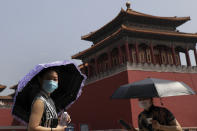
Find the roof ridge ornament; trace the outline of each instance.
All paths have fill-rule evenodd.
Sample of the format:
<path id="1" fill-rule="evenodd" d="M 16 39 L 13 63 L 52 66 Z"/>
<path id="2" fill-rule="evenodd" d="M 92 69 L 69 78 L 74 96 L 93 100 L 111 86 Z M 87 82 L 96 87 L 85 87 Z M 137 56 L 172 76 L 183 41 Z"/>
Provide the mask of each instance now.
<path id="1" fill-rule="evenodd" d="M 126 3 L 127 10 L 125 11 L 131 11 L 130 5 L 131 7 L 131 3 L 132 2 L 128 1 Z"/>

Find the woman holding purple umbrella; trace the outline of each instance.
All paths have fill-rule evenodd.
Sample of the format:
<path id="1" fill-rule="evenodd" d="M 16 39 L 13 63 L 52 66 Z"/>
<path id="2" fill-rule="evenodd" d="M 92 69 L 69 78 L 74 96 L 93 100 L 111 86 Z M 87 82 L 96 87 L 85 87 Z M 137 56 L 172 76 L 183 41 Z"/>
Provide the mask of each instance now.
<path id="1" fill-rule="evenodd" d="M 14 103 L 12 107 L 12 114 L 14 118 L 28 126 L 28 131 L 64 131 L 67 125 L 71 120 L 69 115 L 64 111 L 68 109 L 79 97 L 81 95 L 84 84 L 86 77 L 74 63 L 70 61 L 65 60 L 63 61 L 57 61 L 49 63 L 39 64 L 37 65 L 19 81 L 14 99 Z M 60 114 L 60 119 L 57 118 Z M 68 129 L 70 128 L 68 125 Z"/>
<path id="2" fill-rule="evenodd" d="M 55 106 L 53 101 L 50 97 L 50 95 L 54 90 L 58 88 L 58 74 L 55 70 L 51 69 L 47 69 L 42 72 L 38 78 L 40 83 L 41 89 L 37 96 L 34 99 L 32 104 L 31 113 L 28 126 L 28 130 L 31 131 L 64 131 L 66 127 L 67 126 L 62 126 L 58 125 L 58 117 Z M 71 120 L 70 117 L 71 116 L 67 117 L 67 120 L 68 124 Z"/>

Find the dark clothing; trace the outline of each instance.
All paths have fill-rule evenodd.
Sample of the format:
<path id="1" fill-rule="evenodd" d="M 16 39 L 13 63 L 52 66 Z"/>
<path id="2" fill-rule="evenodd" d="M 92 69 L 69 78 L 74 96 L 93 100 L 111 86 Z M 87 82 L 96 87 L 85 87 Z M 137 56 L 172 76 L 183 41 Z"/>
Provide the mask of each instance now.
<path id="1" fill-rule="evenodd" d="M 156 120 L 162 125 L 170 125 L 170 122 L 175 119 L 174 115 L 168 110 L 166 108 L 154 106 L 151 106 L 149 110 L 149 111 L 144 110 L 144 111 L 139 114 L 138 119 L 138 123 L 139 129 L 146 131 L 152 131 L 156 130 L 152 128 L 152 124 L 148 122 L 147 118 L 152 118 L 152 120 Z"/>
<path id="2" fill-rule="evenodd" d="M 58 122 L 58 118 L 54 102 L 53 101 L 50 97 L 51 96 L 48 96 L 46 92 L 42 91 L 41 91 L 35 98 L 33 102 L 33 103 L 38 99 L 42 100 L 44 104 L 44 108 L 43 117 L 42 115 L 40 126 L 49 127 L 53 127 L 53 128 L 57 127 Z"/>

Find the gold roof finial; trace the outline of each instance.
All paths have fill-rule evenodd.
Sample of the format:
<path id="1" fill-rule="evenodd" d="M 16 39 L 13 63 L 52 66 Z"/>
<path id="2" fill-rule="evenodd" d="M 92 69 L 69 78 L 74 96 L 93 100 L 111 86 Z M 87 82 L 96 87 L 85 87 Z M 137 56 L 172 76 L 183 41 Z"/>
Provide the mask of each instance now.
<path id="1" fill-rule="evenodd" d="M 131 4 L 128 0 L 126 3 L 127 10 L 131 10 L 130 6 Z"/>

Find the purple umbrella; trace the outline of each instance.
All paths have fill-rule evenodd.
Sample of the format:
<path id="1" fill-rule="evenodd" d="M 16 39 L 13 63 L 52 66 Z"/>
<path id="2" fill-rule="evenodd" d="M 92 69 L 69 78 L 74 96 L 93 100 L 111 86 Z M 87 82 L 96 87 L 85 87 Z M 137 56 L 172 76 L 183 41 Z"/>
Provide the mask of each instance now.
<path id="1" fill-rule="evenodd" d="M 51 99 L 52 98 L 54 102 L 58 113 L 66 109 L 71 106 L 70 105 L 74 103 L 81 94 L 82 90 L 82 88 L 86 79 L 86 75 L 82 74 L 78 67 L 73 63 L 65 60 L 66 61 L 58 61 L 50 63 L 43 64 L 39 64 L 32 70 L 21 80 L 19 81 L 18 85 L 14 99 L 14 103 L 12 109 L 12 115 L 17 119 L 26 124 L 28 123 L 31 111 L 31 105 L 35 96 L 40 90 L 39 82 L 37 76 L 44 70 L 48 68 L 52 68 L 58 72 L 58 89 L 54 91 L 51 95 Z"/>

